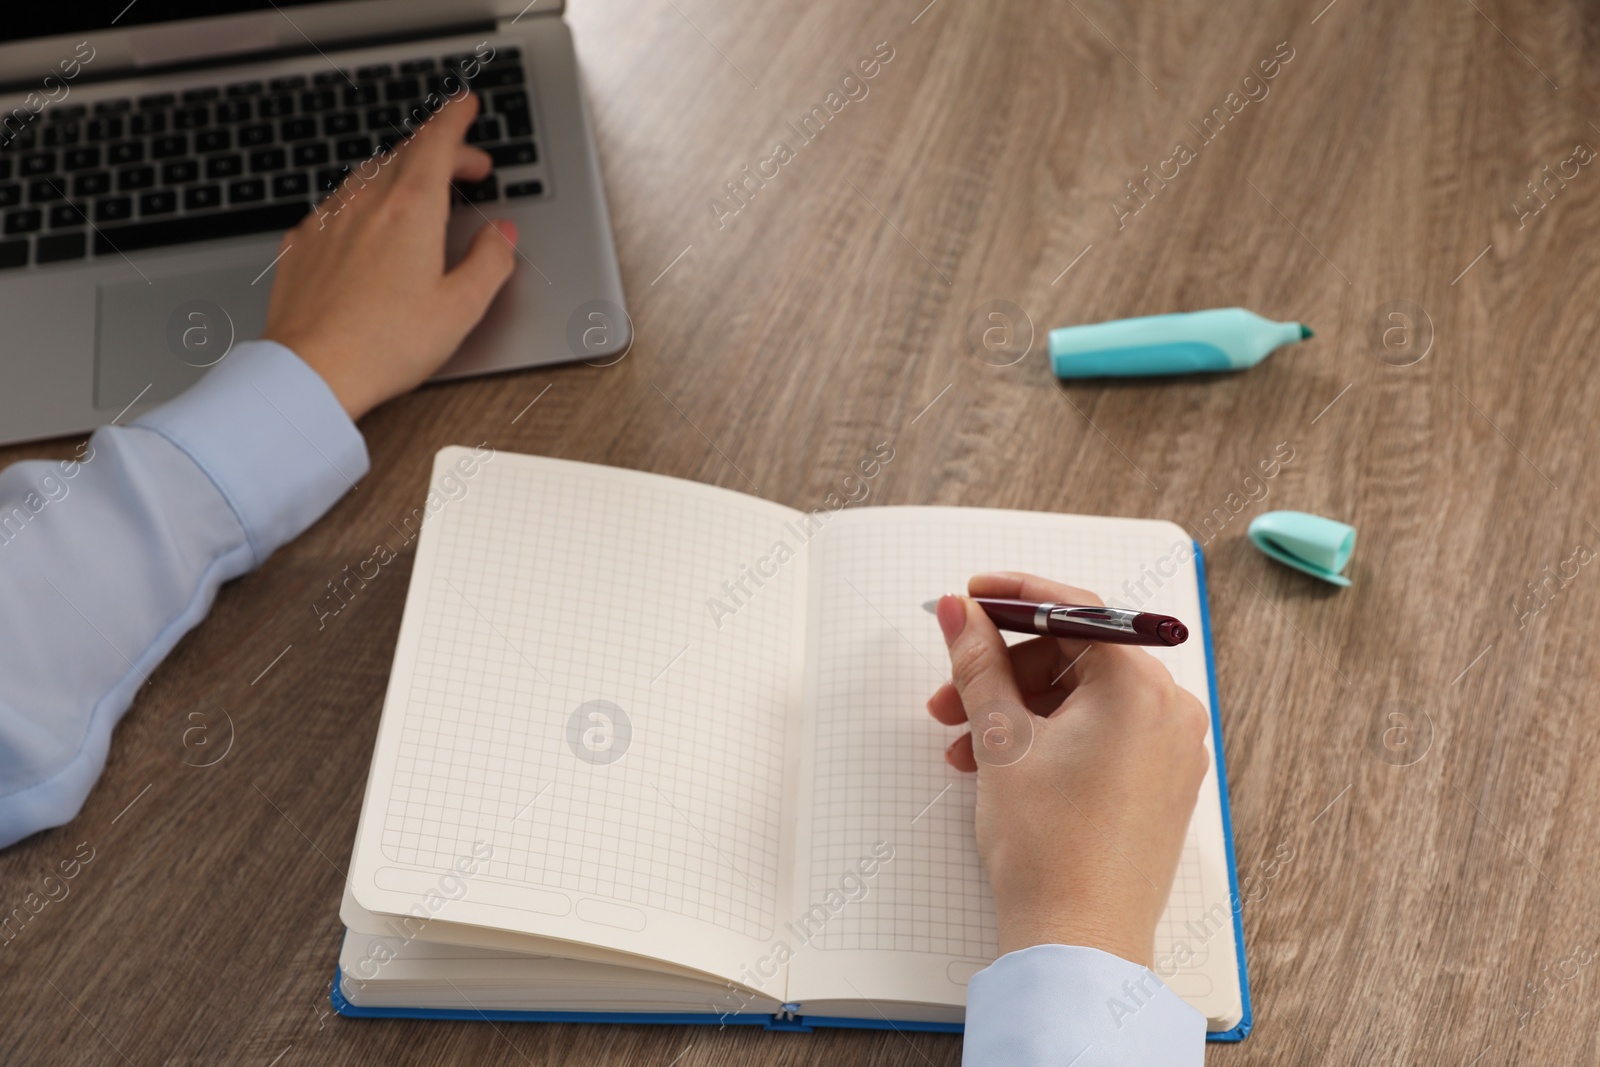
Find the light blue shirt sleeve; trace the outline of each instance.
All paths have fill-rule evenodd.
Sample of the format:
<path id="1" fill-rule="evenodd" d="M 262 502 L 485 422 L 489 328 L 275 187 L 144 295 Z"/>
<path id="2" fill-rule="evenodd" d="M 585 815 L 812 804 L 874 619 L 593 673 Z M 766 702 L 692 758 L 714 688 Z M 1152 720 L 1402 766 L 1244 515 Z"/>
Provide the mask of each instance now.
<path id="1" fill-rule="evenodd" d="M 361 436 L 321 377 L 288 349 L 268 341 L 240 345 L 193 388 L 123 427 L 101 428 L 73 460 L 23 462 L 0 471 L 0 848 L 75 817 L 103 768 L 113 728 L 155 668 L 184 634 L 205 616 L 221 584 L 254 568 L 312 524 L 366 473 L 369 459 Z"/>
<path id="2" fill-rule="evenodd" d="M 974 976 L 968 986 L 963 1067 L 1200 1067 L 1203 1063 L 1207 1020 L 1164 985 L 1151 970 L 1097 949 L 1062 945 L 1039 945 L 1008 953 Z"/>

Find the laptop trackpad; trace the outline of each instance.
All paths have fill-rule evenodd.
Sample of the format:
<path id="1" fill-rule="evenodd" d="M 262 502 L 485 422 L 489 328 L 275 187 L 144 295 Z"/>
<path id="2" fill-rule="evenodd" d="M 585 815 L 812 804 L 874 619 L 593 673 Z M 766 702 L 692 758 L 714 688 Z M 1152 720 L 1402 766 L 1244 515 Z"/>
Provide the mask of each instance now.
<path id="1" fill-rule="evenodd" d="M 117 411 L 138 397 L 141 408 L 180 394 L 242 341 L 258 338 L 264 328 L 271 278 L 252 286 L 260 271 L 259 264 L 186 274 L 108 283 L 99 285 L 95 390 L 95 407 Z"/>

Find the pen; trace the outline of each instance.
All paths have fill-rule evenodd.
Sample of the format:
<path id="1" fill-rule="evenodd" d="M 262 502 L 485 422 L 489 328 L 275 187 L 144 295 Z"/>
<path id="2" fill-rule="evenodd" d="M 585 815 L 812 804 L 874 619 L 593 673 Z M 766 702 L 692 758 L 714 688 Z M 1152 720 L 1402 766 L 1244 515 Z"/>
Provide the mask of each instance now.
<path id="1" fill-rule="evenodd" d="M 1000 630 L 1061 638 L 1083 639 L 1107 643 L 1159 646 L 1174 646 L 1187 641 L 1188 629 L 1181 621 L 1169 616 L 1117 608 L 972 597 Z M 936 613 L 937 599 L 922 604 L 927 612 Z"/>

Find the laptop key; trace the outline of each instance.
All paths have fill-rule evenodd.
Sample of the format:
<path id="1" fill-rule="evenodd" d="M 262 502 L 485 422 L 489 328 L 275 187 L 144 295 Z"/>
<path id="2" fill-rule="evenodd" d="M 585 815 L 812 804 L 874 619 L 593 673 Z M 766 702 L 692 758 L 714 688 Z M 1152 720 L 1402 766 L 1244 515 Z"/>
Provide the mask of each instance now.
<path id="1" fill-rule="evenodd" d="M 29 248 L 30 242 L 26 239 L 0 242 L 0 269 L 12 268 L 26 266 L 29 260 Z"/>
<path id="2" fill-rule="evenodd" d="M 12 174 L 12 162 L 9 156 L 0 156 L 0 180 L 10 179 Z"/>
<path id="3" fill-rule="evenodd" d="M 42 139 L 44 146 L 48 148 L 55 148 L 79 144 L 82 136 L 82 125 L 77 120 L 53 122 L 45 128 Z"/>
<path id="4" fill-rule="evenodd" d="M 493 65 L 484 68 L 472 83 L 474 88 L 480 90 L 520 84 L 524 83 L 524 75 L 520 66 L 509 65 Z"/>
<path id="5" fill-rule="evenodd" d="M 188 151 L 188 138 L 186 134 L 179 133 L 170 135 L 154 137 L 151 143 L 151 156 L 155 159 L 163 159 L 186 155 Z"/>
<path id="6" fill-rule="evenodd" d="M 86 197 L 97 196 L 109 191 L 111 184 L 111 176 L 108 172 L 98 171 L 79 174 L 74 181 L 72 194 L 77 197 Z"/>
<path id="7" fill-rule="evenodd" d="M 4 220 L 4 233 L 9 236 L 19 234 L 29 233 L 39 230 L 42 225 L 42 211 L 37 208 L 28 208 L 8 213 Z"/>
<path id="8" fill-rule="evenodd" d="M 378 80 L 391 78 L 394 70 L 388 62 L 365 66 L 359 67 L 356 72 L 357 78 L 361 80 Z"/>
<path id="9" fill-rule="evenodd" d="M 202 216 L 184 216 L 103 229 L 95 234 L 95 254 L 100 255 L 120 250 L 125 252 L 210 239 L 282 231 L 292 228 L 311 210 L 307 201 L 286 202 Z"/>
<path id="10" fill-rule="evenodd" d="M 506 198 L 514 198 L 528 196 L 537 196 L 543 194 L 543 184 L 538 179 L 508 184 L 504 190 Z"/>
<path id="11" fill-rule="evenodd" d="M 263 83 L 259 81 L 249 81 L 226 86 L 225 92 L 228 97 L 255 96 L 263 93 Z"/>
<path id="12" fill-rule="evenodd" d="M 35 204 L 65 199 L 65 179 L 47 177 L 33 180 L 29 186 L 29 202 Z"/>
<path id="13" fill-rule="evenodd" d="M 280 133 L 283 141 L 296 141 L 305 140 L 316 136 L 316 123 L 313 118 L 297 118 L 287 119 L 280 123 Z"/>
<path id="14" fill-rule="evenodd" d="M 145 193 L 140 197 L 139 204 L 141 216 L 146 217 L 163 214 L 169 214 L 177 210 L 177 196 L 174 190 L 158 190 Z"/>
<path id="15" fill-rule="evenodd" d="M 401 120 L 401 114 L 399 108 L 392 105 L 387 105 L 370 109 L 366 113 L 366 128 L 370 131 L 390 131 L 392 127 L 398 126 Z"/>
<path id="16" fill-rule="evenodd" d="M 94 216 L 97 223 L 120 221 L 131 217 L 133 209 L 132 197 L 119 196 L 96 200 Z"/>
<path id="17" fill-rule="evenodd" d="M 295 74 L 271 79 L 268 84 L 268 88 L 273 92 L 293 91 L 302 88 L 306 85 L 306 78 L 302 75 Z"/>
<path id="18" fill-rule="evenodd" d="M 49 109 L 45 116 L 45 121 L 52 122 L 81 119 L 85 117 L 88 113 L 87 107 L 83 105 L 63 105 L 59 104 Z"/>
<path id="19" fill-rule="evenodd" d="M 209 125 L 209 108 L 204 105 L 182 107 L 173 112 L 173 129 L 183 131 L 203 128 Z"/>
<path id="20" fill-rule="evenodd" d="M 470 144 L 477 144 L 485 142 L 500 140 L 502 135 L 501 125 L 498 119 L 492 116 L 477 118 L 466 132 L 465 141 Z"/>
<path id="21" fill-rule="evenodd" d="M 293 162 L 295 166 L 300 167 L 316 166 L 327 162 L 329 158 L 329 150 L 327 144 L 320 142 L 312 142 L 295 145 L 293 149 Z"/>
<path id="22" fill-rule="evenodd" d="M 118 173 L 118 190 L 122 192 L 143 190 L 154 187 L 156 175 L 155 167 L 148 165 L 141 165 L 124 169 Z"/>
<path id="23" fill-rule="evenodd" d="M 496 113 L 515 111 L 527 111 L 529 106 L 526 93 L 520 89 L 497 92 L 490 98 L 493 108 Z"/>
<path id="24" fill-rule="evenodd" d="M 124 136 L 124 124 L 122 118 L 114 116 L 93 118 L 86 124 L 86 136 L 89 141 L 106 141 L 118 139 Z"/>
<path id="25" fill-rule="evenodd" d="M 436 62 L 431 58 L 421 58 L 412 60 L 401 62 L 398 67 L 400 75 L 418 74 L 430 72 L 436 69 Z"/>
<path id="26" fill-rule="evenodd" d="M 167 127 L 167 115 L 161 111 L 141 111 L 131 116 L 129 122 L 130 136 L 148 136 L 165 133 Z"/>
<path id="27" fill-rule="evenodd" d="M 193 89 L 184 92 L 182 97 L 184 104 L 197 104 L 216 100 L 220 95 L 220 91 L 215 87 L 201 87 Z"/>
<path id="28" fill-rule="evenodd" d="M 335 191 L 343 181 L 345 176 L 350 171 L 348 166 L 333 168 L 324 168 L 317 172 L 315 184 L 317 191 L 324 194 Z"/>
<path id="29" fill-rule="evenodd" d="M 83 225 L 87 221 L 87 217 L 81 205 L 75 203 L 67 202 L 52 206 L 49 215 L 49 225 L 52 230 Z"/>
<path id="30" fill-rule="evenodd" d="M 253 203 L 263 201 L 266 197 L 266 184 L 263 179 L 253 178 L 232 182 L 229 187 L 229 204 Z"/>
<path id="31" fill-rule="evenodd" d="M 368 82 L 354 86 L 346 86 L 341 93 L 342 102 L 345 107 L 362 107 L 374 104 L 379 100 L 379 86 L 374 82 Z"/>
<path id="32" fill-rule="evenodd" d="M 373 155 L 374 147 L 370 138 L 362 136 L 338 140 L 336 147 L 336 156 L 339 161 L 344 162 L 364 160 Z"/>
<path id="33" fill-rule="evenodd" d="M 55 234 L 39 237 L 37 241 L 36 263 L 43 264 L 82 258 L 86 255 L 87 243 L 85 234 L 81 231 L 71 233 Z"/>
<path id="34" fill-rule="evenodd" d="M 193 186 L 185 190 L 184 199 L 184 206 L 186 210 L 202 210 L 219 206 L 222 198 L 222 189 L 220 185 L 211 184 L 205 185 Z"/>
<path id="35" fill-rule="evenodd" d="M 346 72 L 339 69 L 315 72 L 311 81 L 314 86 L 328 86 L 341 84 L 350 80 Z"/>
<path id="36" fill-rule="evenodd" d="M 88 147 L 69 149 L 63 154 L 63 169 L 68 171 L 92 168 L 100 166 L 101 150 L 97 145 Z"/>
<path id="37" fill-rule="evenodd" d="M 532 164 L 538 160 L 537 152 L 534 144 L 529 141 L 509 144 L 492 146 L 487 149 L 495 167 L 508 167 Z"/>
<path id="38" fill-rule="evenodd" d="M 244 158 L 237 154 L 210 157 L 206 160 L 205 175 L 208 180 L 223 179 L 237 176 L 243 173 Z"/>
<path id="39" fill-rule="evenodd" d="M 272 194 L 274 198 L 298 197 L 303 198 L 309 195 L 309 178 L 305 173 L 296 172 L 274 176 L 272 184 Z"/>
<path id="40" fill-rule="evenodd" d="M 215 113 L 216 121 L 234 123 L 246 121 L 251 117 L 251 102 L 247 99 L 229 99 L 215 105 Z"/>
<path id="41" fill-rule="evenodd" d="M 190 159 L 168 162 L 162 169 L 162 183 L 169 186 L 185 184 L 197 180 L 199 176 L 199 166 L 197 161 Z"/>
<path id="42" fill-rule="evenodd" d="M 300 97 L 301 112 L 313 112 L 331 110 L 335 107 L 335 95 L 332 89 L 326 88 L 306 90 Z"/>
<path id="43" fill-rule="evenodd" d="M 22 201 L 23 187 L 16 183 L 0 184 L 0 207 L 14 207 Z"/>
<path id="44" fill-rule="evenodd" d="M 280 118 L 293 115 L 295 111 L 295 104 L 293 96 L 286 94 L 280 94 L 261 98 L 258 107 L 258 116 L 262 119 Z"/>
<path id="45" fill-rule="evenodd" d="M 195 134 L 195 152 L 200 153 L 208 153 L 229 150 L 232 146 L 232 135 L 230 130 L 224 129 L 208 129 Z"/>
<path id="46" fill-rule="evenodd" d="M 407 77 L 388 82 L 385 87 L 385 99 L 392 103 L 409 102 L 420 98 L 422 94 L 420 82 L 414 77 Z"/>
<path id="47" fill-rule="evenodd" d="M 249 168 L 252 173 L 258 173 L 282 170 L 287 166 L 287 155 L 284 149 L 275 147 L 252 151 L 249 156 Z"/>
<path id="48" fill-rule="evenodd" d="M 144 143 L 137 141 L 115 143 L 109 146 L 107 152 L 108 164 L 114 166 L 142 162 L 144 158 Z"/>
<path id="49" fill-rule="evenodd" d="M 21 160 L 19 171 L 20 176 L 27 177 L 36 176 L 51 173 L 56 171 L 57 157 L 55 152 L 43 152 L 25 156 Z"/>
<path id="50" fill-rule="evenodd" d="M 175 94 L 168 92 L 148 94 L 138 98 L 137 104 L 140 110 L 158 110 L 172 107 L 176 101 Z"/>
<path id="51" fill-rule="evenodd" d="M 275 138 L 275 131 L 271 125 L 265 123 L 242 127 L 239 132 L 239 144 L 241 148 L 271 144 Z"/>
<path id="52" fill-rule="evenodd" d="M 95 102 L 94 107 L 94 114 L 101 115 L 120 114 L 131 110 L 132 100 L 125 98 L 117 98 Z"/>
<path id="53" fill-rule="evenodd" d="M 325 116 L 323 120 L 323 135 L 329 137 L 335 137 L 352 133 L 359 129 L 359 120 L 357 114 L 350 112 L 340 112 Z"/>
<path id="54" fill-rule="evenodd" d="M 497 178 L 492 174 L 486 179 L 479 182 L 457 182 L 453 184 L 459 199 L 467 203 L 480 203 L 498 199 L 499 192 Z"/>

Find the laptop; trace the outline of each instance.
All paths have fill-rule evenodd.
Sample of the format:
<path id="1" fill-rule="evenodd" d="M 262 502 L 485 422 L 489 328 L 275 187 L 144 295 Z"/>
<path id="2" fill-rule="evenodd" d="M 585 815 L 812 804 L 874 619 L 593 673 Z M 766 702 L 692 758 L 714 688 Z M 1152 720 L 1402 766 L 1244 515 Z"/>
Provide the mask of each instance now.
<path id="1" fill-rule="evenodd" d="M 104 4 L 25 4 L 0 24 L 0 444 L 75 433 L 126 418 L 176 395 L 262 330 L 280 238 L 351 171 L 375 174 L 375 154 L 397 150 L 438 102 L 469 87 L 483 104 L 467 139 L 492 155 L 495 171 L 485 182 L 456 185 L 446 247 L 452 263 L 489 216 L 511 218 L 521 231 L 516 270 L 482 322 L 437 377 L 444 379 L 578 360 L 606 365 L 625 356 L 631 335 L 593 138 L 560 0 L 134 0 Z"/>

